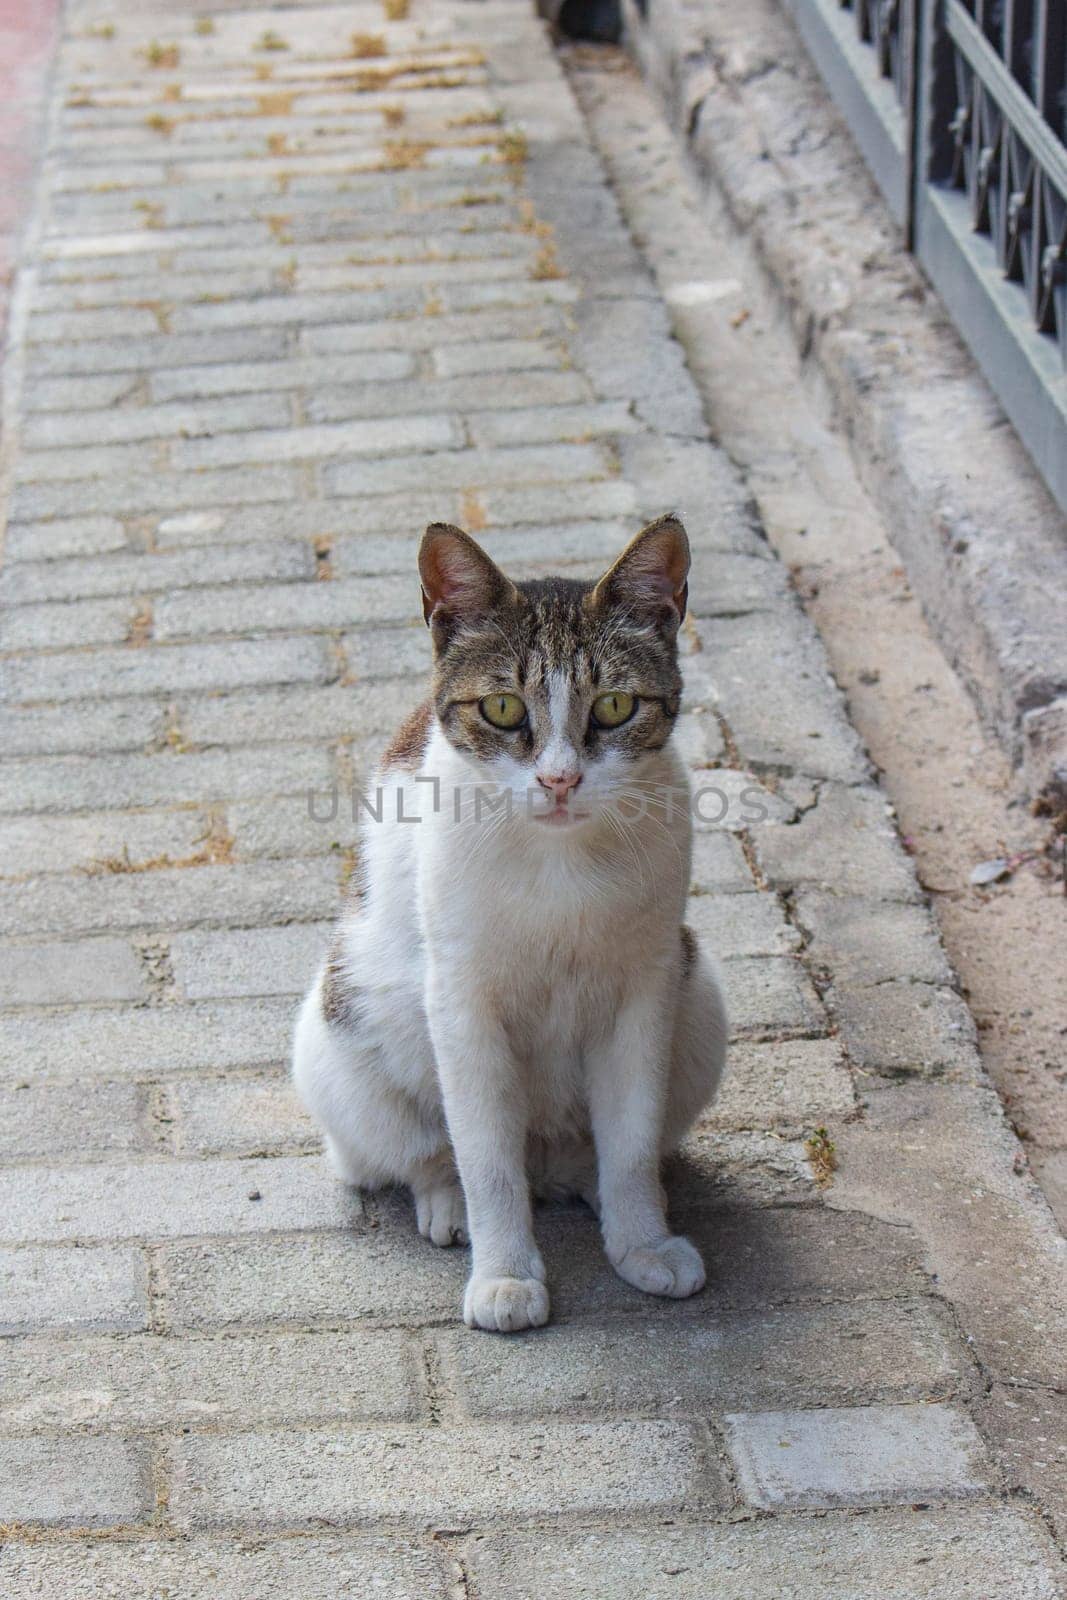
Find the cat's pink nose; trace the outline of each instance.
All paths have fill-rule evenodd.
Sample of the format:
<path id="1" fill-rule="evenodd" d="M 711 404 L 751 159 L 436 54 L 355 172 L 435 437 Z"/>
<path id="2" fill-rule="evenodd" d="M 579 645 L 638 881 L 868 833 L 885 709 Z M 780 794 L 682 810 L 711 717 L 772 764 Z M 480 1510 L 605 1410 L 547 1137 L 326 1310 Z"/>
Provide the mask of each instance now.
<path id="1" fill-rule="evenodd" d="M 578 770 L 570 769 L 555 775 L 537 775 L 537 780 L 539 784 L 552 794 L 558 803 L 564 803 L 568 796 L 581 782 L 582 775 Z"/>

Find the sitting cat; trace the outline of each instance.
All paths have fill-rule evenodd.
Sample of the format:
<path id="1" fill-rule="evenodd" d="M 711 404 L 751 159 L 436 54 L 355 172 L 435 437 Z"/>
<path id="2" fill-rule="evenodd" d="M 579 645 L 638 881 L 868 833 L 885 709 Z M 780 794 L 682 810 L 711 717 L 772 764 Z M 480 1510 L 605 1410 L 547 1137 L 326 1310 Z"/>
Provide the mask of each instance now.
<path id="1" fill-rule="evenodd" d="M 532 1226 L 531 1195 L 582 1194 L 599 1213 L 607 1257 L 625 1281 L 649 1293 L 683 1298 L 702 1288 L 705 1268 L 694 1245 L 669 1231 L 659 1167 L 715 1091 L 724 1066 L 726 1022 L 718 981 L 683 919 L 690 869 L 691 825 L 687 777 L 669 742 L 682 690 L 675 641 L 686 607 L 689 547 L 683 526 L 669 515 L 643 529 L 597 584 L 562 578 L 512 583 L 467 534 L 446 525 L 429 526 L 418 553 L 425 614 L 434 650 L 432 694 L 401 729 L 383 759 L 368 801 L 382 817 L 363 828 L 361 893 L 344 910 L 333 949 L 303 1006 L 295 1033 L 294 1074 L 299 1093 L 324 1132 L 331 1163 L 344 1182 L 367 1188 L 399 1182 L 412 1188 L 419 1231 L 439 1246 L 471 1242 L 473 1260 L 462 1312 L 467 1325 L 504 1332 L 546 1323 L 550 1300 Z"/>

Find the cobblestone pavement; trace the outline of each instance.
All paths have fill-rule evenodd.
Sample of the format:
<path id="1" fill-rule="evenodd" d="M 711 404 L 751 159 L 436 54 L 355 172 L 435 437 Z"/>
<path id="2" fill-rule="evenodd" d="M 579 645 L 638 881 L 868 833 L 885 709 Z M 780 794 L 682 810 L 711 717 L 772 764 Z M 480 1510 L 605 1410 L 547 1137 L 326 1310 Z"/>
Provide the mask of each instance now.
<path id="1" fill-rule="evenodd" d="M 972 1023 L 841 697 L 731 463 L 713 444 L 654 282 L 626 231 L 543 30 L 521 0 L 193 12 L 184 6 L 75 0 L 68 6 L 37 245 L 16 292 L 6 406 L 12 439 L 3 594 L 0 1149 L 0 1587 L 6 1597 L 105 1595 L 271 1600 L 587 1597 L 1049 1600 L 1062 1592 L 1064 1274 L 1060 1241 L 978 1066 Z M 429 518 L 460 520 L 515 571 L 595 572 L 643 519 L 674 505 L 687 519 L 695 549 L 682 742 L 699 789 L 761 788 L 762 822 L 700 827 L 690 919 L 723 956 L 736 1037 L 727 1087 L 670 1176 L 674 1212 L 709 1256 L 710 1288 L 686 1304 L 642 1299 L 609 1272 L 587 1213 L 547 1210 L 540 1218 L 557 1319 L 548 1330 L 502 1341 L 456 1325 L 465 1262 L 420 1241 L 404 1202 L 350 1195 L 331 1180 L 284 1077 L 288 1026 L 352 864 L 351 794 L 376 744 L 415 699 L 428 654 L 412 564 L 417 533 Z M 807 1138 L 824 1126 L 837 1146 L 838 1170 L 820 1172 Z"/>

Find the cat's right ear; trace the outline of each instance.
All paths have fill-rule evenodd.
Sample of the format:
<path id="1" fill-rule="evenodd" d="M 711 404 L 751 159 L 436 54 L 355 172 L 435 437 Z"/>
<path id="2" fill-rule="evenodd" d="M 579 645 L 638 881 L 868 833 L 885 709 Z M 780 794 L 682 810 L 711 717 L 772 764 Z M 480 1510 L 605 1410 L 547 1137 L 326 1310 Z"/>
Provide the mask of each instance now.
<path id="1" fill-rule="evenodd" d="M 497 608 L 516 592 L 510 581 L 472 538 L 457 527 L 436 523 L 428 526 L 420 544 L 418 563 L 422 587 L 424 620 L 429 624 L 480 617 Z"/>

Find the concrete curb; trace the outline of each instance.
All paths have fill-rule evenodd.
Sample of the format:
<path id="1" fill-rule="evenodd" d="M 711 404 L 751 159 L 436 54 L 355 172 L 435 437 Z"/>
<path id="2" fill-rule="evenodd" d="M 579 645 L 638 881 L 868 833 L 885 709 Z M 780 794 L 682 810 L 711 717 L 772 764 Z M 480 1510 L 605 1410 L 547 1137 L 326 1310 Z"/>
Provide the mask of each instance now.
<path id="1" fill-rule="evenodd" d="M 756 0 L 740 12 L 726 0 L 651 0 L 644 17 L 626 0 L 627 41 L 662 98 L 703 183 L 716 185 L 737 225 L 747 232 L 778 293 L 804 357 L 815 363 L 849 439 L 860 478 L 893 529 L 894 542 L 940 641 L 988 724 L 1021 770 L 1027 792 L 1059 811 L 1067 801 L 1067 633 L 1063 627 L 1063 596 L 1067 591 L 1067 526 L 898 234 L 862 162 L 792 26 L 774 0 Z"/>

